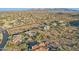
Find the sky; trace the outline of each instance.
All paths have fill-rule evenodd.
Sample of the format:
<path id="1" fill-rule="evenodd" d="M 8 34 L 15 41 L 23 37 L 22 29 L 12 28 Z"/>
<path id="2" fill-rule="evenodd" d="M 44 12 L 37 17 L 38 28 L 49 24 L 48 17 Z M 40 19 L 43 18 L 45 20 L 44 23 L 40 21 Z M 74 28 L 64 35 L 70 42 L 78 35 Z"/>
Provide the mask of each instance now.
<path id="1" fill-rule="evenodd" d="M 30 10 L 32 8 L 0 8 L 0 11 L 11 10 Z"/>
<path id="2" fill-rule="evenodd" d="M 4 11 L 7 10 L 5 11 L 10 10 L 31 10 L 33 8 L 0 8 L 0 11 Z M 68 9 L 79 10 L 79 8 L 70 8 Z"/>

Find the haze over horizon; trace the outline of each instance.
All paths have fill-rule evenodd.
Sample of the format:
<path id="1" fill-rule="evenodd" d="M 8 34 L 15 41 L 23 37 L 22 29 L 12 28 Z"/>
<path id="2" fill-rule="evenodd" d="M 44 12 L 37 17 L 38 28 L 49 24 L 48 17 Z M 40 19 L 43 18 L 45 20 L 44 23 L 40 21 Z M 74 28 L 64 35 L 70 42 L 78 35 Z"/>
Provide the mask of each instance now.
<path id="1" fill-rule="evenodd" d="M 34 8 L 0 8 L 0 11 L 4 11 L 15 10 L 29 10 L 36 9 Z M 75 10 L 79 10 L 79 8 L 65 8 L 68 9 Z M 35 8 L 37 9 L 39 9 L 39 8 Z M 41 7 L 40 9 L 42 9 Z M 65 9 L 64 7 L 63 9 Z M 50 8 L 49 7 L 49 9 L 50 9 Z M 53 8 L 52 7 L 52 9 L 53 9 Z M 58 9 L 59 9 L 59 8 L 58 7 Z"/>

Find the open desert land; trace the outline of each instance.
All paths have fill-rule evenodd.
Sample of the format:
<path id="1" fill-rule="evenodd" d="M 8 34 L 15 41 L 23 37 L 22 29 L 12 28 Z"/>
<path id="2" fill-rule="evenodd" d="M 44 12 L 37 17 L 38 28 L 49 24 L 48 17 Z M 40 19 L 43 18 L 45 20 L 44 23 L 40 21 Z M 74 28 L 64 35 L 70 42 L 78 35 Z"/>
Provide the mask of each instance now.
<path id="1" fill-rule="evenodd" d="M 0 31 L 1 34 L 3 32 L 4 35 L 2 35 L 0 34 L 0 42 L 3 42 L 1 43 L 0 44 L 0 49 L 4 51 L 79 51 L 79 12 L 51 12 L 48 10 L 27 10 L 23 11 L 0 11 L 0 29 L 1 27 L 4 31 L 1 31 L 1 28 Z M 7 36 L 6 34 L 7 32 Z M 3 40 L 2 38 L 3 36 Z M 5 40 L 6 38 L 6 42 Z"/>

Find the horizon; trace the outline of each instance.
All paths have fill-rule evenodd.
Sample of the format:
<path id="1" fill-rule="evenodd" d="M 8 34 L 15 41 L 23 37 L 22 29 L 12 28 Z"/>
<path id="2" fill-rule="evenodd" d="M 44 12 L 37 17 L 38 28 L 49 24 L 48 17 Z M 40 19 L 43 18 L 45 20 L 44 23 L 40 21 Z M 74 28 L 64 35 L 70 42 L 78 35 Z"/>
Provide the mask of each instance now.
<path id="1" fill-rule="evenodd" d="M 0 8 L 0 11 L 11 11 L 22 10 L 31 10 L 33 8 Z"/>
<path id="2" fill-rule="evenodd" d="M 32 9 L 37 9 L 37 8 L 0 8 L 0 11 L 32 10 Z M 79 8 L 66 8 L 66 9 L 79 10 Z M 43 9 L 42 7 L 41 9 Z M 38 8 L 38 9 L 40 9 Z M 50 8 L 49 8 L 50 9 Z M 59 8 L 58 8 L 59 9 Z M 65 8 L 64 8 L 65 9 Z"/>

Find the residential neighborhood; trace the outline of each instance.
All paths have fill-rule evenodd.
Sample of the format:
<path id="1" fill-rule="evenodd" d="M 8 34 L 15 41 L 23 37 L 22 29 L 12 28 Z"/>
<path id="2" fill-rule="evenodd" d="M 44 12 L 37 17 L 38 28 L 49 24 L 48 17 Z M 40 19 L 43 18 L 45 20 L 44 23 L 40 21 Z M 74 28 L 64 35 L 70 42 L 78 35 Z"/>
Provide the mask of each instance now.
<path id="1" fill-rule="evenodd" d="M 1 30 L 0 31 L 0 50 L 3 51 L 79 51 L 79 12 L 77 11 L 72 11 L 74 10 L 68 11 L 64 11 L 68 9 L 52 9 L 48 8 L 50 9 L 39 9 L 25 10 L 17 11 L 19 10 L 13 11 L 0 11 L 0 29 L 3 29 Z M 5 40 L 6 38 L 6 42 Z"/>

